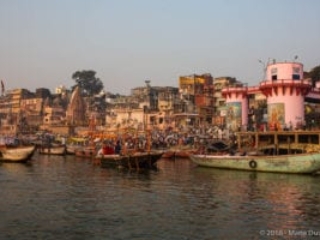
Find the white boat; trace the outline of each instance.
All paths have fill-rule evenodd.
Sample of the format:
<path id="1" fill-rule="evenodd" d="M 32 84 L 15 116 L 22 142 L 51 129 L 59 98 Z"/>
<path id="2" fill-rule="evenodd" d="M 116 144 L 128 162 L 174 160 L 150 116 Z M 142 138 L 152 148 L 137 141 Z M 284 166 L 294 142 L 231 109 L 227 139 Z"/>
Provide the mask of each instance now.
<path id="1" fill-rule="evenodd" d="M 5 162 L 27 162 L 32 156 L 35 150 L 35 146 L 29 146 L 27 147 L 23 147 L 9 148 L 5 148 L 0 150 L 0 161 Z"/>
<path id="2" fill-rule="evenodd" d="M 76 152 L 84 148 L 88 143 L 88 139 L 86 138 L 78 138 L 74 137 L 69 139 L 67 144 L 66 145 L 66 153 L 71 155 L 75 155 Z"/>
<path id="3" fill-rule="evenodd" d="M 67 144 L 66 147 L 66 153 L 71 155 L 75 155 L 75 152 L 78 151 L 78 150 L 83 148 L 83 146 L 71 144 Z"/>
<path id="4" fill-rule="evenodd" d="M 314 173 L 320 170 L 320 152 L 313 153 L 306 153 L 286 155 L 268 155 L 252 156 L 248 155 L 244 156 L 218 155 L 207 155 L 203 154 L 195 155 L 191 155 L 190 158 L 193 162 L 200 166 L 205 167 L 219 168 L 240 170 L 255 171 L 267 172 L 290 173 Z"/>
<path id="5" fill-rule="evenodd" d="M 36 146 L 34 145 L 30 145 L 32 146 L 21 146 L 10 148 L 8 148 L 4 149 L 8 152 L 23 152 L 31 154 L 34 153 L 34 152 L 36 148 Z"/>
<path id="6" fill-rule="evenodd" d="M 38 150 L 40 154 L 53 155 L 65 155 L 66 153 L 66 148 L 63 144 L 62 146 L 40 146 L 38 149 Z"/>

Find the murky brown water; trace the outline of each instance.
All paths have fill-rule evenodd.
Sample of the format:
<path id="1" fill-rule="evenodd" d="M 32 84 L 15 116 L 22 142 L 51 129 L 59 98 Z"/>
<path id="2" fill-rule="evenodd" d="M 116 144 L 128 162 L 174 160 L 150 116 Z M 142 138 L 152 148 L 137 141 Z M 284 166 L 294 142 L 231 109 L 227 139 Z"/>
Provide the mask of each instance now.
<path id="1" fill-rule="evenodd" d="M 320 239 L 320 177 L 295 175 L 273 174 L 211 169 L 196 167 L 188 159 L 162 160 L 158 162 L 158 171 L 134 172 L 123 172 L 113 169 L 103 169 L 93 164 L 87 159 L 53 156 L 40 156 L 36 155 L 30 165 L 18 164 L 0 164 L 0 239 L 91 239 L 168 239 L 172 240 L 191 239 L 301 239 L 305 234 L 305 239 Z"/>

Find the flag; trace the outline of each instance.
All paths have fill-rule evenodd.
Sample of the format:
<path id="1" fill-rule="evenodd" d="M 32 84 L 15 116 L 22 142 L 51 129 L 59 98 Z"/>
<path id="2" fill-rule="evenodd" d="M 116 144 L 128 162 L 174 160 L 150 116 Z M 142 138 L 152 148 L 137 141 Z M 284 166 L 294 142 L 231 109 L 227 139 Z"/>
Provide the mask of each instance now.
<path id="1" fill-rule="evenodd" d="M 2 96 L 4 94 L 5 90 L 4 83 L 2 79 L 1 82 L 1 90 Z"/>

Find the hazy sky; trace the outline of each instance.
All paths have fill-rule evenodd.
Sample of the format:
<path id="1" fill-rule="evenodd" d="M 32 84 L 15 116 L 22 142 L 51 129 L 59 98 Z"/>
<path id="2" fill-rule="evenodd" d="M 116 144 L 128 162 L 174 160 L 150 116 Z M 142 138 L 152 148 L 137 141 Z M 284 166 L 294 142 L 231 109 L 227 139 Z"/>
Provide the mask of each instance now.
<path id="1" fill-rule="evenodd" d="M 255 86 L 263 77 L 263 66 L 258 60 L 265 62 L 270 58 L 280 61 L 291 61 L 296 54 L 299 61 L 303 63 L 305 72 L 320 64 L 320 0 L 136 0 L 0 0 L 0 77 L 4 82 L 7 89 L 23 87 L 33 91 L 37 88 L 44 87 L 54 91 L 55 87 L 61 84 L 69 87 L 75 83 L 70 76 L 78 70 L 94 70 L 102 81 L 106 90 L 115 93 L 129 94 L 131 88 L 145 85 L 144 80 L 151 80 L 152 86 L 178 86 L 178 77 L 184 75 L 210 73 L 213 77 L 231 76 Z"/>

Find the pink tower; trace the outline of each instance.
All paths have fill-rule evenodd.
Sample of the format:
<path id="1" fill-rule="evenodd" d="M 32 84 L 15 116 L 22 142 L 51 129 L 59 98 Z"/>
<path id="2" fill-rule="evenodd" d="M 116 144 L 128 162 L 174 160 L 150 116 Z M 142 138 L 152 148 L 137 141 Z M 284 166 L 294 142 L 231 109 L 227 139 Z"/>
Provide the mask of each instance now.
<path id="1" fill-rule="evenodd" d="M 229 87 L 222 90 L 222 94 L 223 96 L 226 100 L 226 125 L 227 129 L 229 129 L 233 131 L 238 131 L 240 127 L 245 128 L 247 128 L 246 127 L 248 123 L 248 101 L 247 94 L 248 88 L 246 87 Z"/>
<path id="2" fill-rule="evenodd" d="M 295 62 L 280 62 L 278 63 L 274 62 L 266 66 L 266 79 L 260 83 L 259 87 L 262 92 L 267 98 L 268 124 L 270 130 L 281 130 L 284 126 L 291 127 L 299 126 L 305 122 L 304 105 L 304 98 L 312 88 L 312 83 L 308 80 L 303 78 L 303 64 Z"/>

